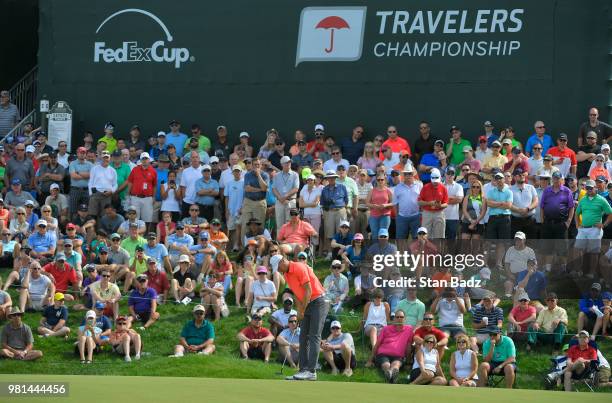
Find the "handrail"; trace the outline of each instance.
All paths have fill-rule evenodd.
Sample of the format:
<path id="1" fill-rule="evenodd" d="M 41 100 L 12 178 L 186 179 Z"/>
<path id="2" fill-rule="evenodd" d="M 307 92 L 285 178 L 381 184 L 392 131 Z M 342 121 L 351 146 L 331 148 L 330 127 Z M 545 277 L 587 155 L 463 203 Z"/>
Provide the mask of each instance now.
<path id="1" fill-rule="evenodd" d="M 23 128 L 27 123 L 31 123 L 35 124 L 36 114 L 36 109 L 34 109 L 26 116 L 14 127 L 7 133 L 7 135 L 0 139 L 0 144 L 5 143 L 7 139 L 13 139 L 15 135 L 20 133 Z"/>
<path id="2" fill-rule="evenodd" d="M 38 94 L 37 93 L 38 66 L 35 66 L 29 71 L 9 90 L 11 102 L 16 105 L 21 115 L 28 114 L 36 108 Z"/>

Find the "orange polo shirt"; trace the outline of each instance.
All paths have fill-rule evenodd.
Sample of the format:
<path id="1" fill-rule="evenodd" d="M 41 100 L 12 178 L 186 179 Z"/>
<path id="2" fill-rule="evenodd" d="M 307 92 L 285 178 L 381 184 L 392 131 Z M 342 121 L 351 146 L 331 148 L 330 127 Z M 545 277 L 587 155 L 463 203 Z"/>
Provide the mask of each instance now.
<path id="1" fill-rule="evenodd" d="M 312 291 L 310 299 L 311 301 L 323 295 L 325 291 L 323 287 L 311 268 L 304 263 L 296 262 L 290 262 L 288 271 L 284 273 L 284 277 L 289 287 L 293 292 L 299 301 L 304 302 L 305 292 L 303 285 L 309 283 Z"/>

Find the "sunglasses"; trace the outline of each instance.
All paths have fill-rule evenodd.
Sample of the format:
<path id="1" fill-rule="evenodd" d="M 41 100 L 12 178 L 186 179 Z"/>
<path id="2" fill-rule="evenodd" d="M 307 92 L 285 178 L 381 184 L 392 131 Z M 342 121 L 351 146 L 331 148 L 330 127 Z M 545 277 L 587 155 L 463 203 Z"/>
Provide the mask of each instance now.
<path id="1" fill-rule="evenodd" d="M 541 147 L 533 147 L 533 150 L 543 150 L 543 148 Z"/>
<path id="2" fill-rule="evenodd" d="M 521 299 L 521 300 L 518 301 L 520 302 L 527 302 L 529 301 L 525 299 Z"/>
<path id="3" fill-rule="evenodd" d="M 481 187 L 479 186 L 474 186 L 470 188 L 474 189 L 481 189 Z"/>
<path id="4" fill-rule="evenodd" d="M 331 155 L 338 155 L 341 153 L 339 152 L 332 152 Z"/>
<path id="5" fill-rule="evenodd" d="M 103 278 L 109 278 L 112 276 L 108 275 L 102 275 Z"/>
<path id="6" fill-rule="evenodd" d="M 128 323 L 124 322 L 117 322 L 115 323 L 119 326 L 120 325 L 125 325 Z"/>
<path id="7" fill-rule="evenodd" d="M 197 316 L 203 316 L 205 313 L 203 311 L 199 311 L 194 314 Z"/>
<path id="8" fill-rule="evenodd" d="M 385 182 L 385 179 L 377 179 L 377 182 Z"/>
<path id="9" fill-rule="evenodd" d="M 430 317 L 426 318 L 423 318 L 424 321 L 433 321 L 434 318 Z"/>
<path id="10" fill-rule="evenodd" d="M 17 215 L 25 215 L 25 213 L 17 213 Z"/>
<path id="11" fill-rule="evenodd" d="M 543 129 L 546 127 L 544 126 L 538 126 L 534 128 L 538 129 Z"/>
<path id="12" fill-rule="evenodd" d="M 278 252 L 278 249 L 270 249 L 269 251 L 270 253 L 274 253 Z"/>
<path id="13" fill-rule="evenodd" d="M 435 341 L 430 339 L 429 340 L 425 340 L 425 343 L 435 343 Z"/>
<path id="14" fill-rule="evenodd" d="M 341 266 L 332 266 L 332 269 L 335 270 L 340 270 L 341 268 Z"/>
<path id="15" fill-rule="evenodd" d="M 404 316 L 400 316 L 396 315 L 395 318 L 396 319 L 403 319 L 406 317 Z"/>
<path id="16" fill-rule="evenodd" d="M 288 323 L 297 323 L 297 321 L 295 320 L 292 320 L 288 321 Z M 334 329 L 333 327 L 332 329 Z"/>
<path id="17" fill-rule="evenodd" d="M 457 344 L 466 344 L 466 341 L 458 341 Z"/>

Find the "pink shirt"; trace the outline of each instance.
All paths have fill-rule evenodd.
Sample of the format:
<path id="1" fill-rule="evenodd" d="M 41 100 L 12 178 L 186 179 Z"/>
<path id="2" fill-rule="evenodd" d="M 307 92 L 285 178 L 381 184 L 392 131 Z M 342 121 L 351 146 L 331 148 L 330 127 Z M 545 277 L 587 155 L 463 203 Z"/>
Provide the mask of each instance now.
<path id="1" fill-rule="evenodd" d="M 517 322 L 521 322 L 530 317 L 536 314 L 536 308 L 532 306 L 528 306 L 527 309 L 523 310 L 520 309 L 520 306 L 515 306 L 511 311 L 514 318 Z M 522 332 L 527 332 L 529 324 L 521 324 L 520 327 Z"/>
<path id="2" fill-rule="evenodd" d="M 388 325 L 383 328 L 379 336 L 379 346 L 377 352 L 378 355 L 384 355 L 394 357 L 404 357 L 406 354 L 406 350 L 407 346 L 412 344 L 413 336 L 413 327 L 405 324 L 401 330 L 397 330 L 396 325 Z"/>
<path id="3" fill-rule="evenodd" d="M 372 190 L 370 203 L 375 204 L 387 204 L 391 203 L 392 191 L 388 188 L 382 189 L 375 187 Z M 389 207 L 384 209 L 372 208 L 370 211 L 370 216 L 375 217 L 379 217 L 389 215 L 391 215 L 391 209 L 393 208 Z"/>

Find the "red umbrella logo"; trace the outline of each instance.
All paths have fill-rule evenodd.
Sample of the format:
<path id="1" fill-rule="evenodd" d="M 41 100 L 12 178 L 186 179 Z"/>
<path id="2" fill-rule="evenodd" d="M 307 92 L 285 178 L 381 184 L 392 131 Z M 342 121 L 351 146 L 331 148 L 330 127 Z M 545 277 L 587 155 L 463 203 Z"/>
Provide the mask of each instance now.
<path id="1" fill-rule="evenodd" d="M 345 28 L 350 29 L 349 24 L 342 18 L 338 16 L 330 16 L 323 19 L 316 25 L 315 30 L 320 28 L 325 29 L 330 29 L 330 43 L 329 48 L 325 48 L 325 53 L 331 53 L 334 48 L 334 33 L 335 29 L 340 29 Z"/>

